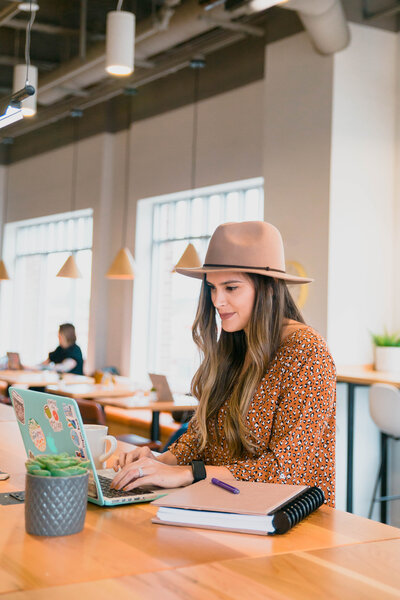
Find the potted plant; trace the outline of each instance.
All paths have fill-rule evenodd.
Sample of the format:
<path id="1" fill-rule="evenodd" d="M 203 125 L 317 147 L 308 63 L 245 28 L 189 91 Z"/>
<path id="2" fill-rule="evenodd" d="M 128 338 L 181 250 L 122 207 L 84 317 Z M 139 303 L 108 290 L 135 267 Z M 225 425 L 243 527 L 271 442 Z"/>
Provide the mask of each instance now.
<path id="1" fill-rule="evenodd" d="M 375 360 L 374 365 L 376 370 L 396 373 L 400 373 L 400 337 L 398 333 L 390 334 L 385 330 L 384 334 L 378 335 L 376 334 L 372 334 L 375 350 Z"/>
<path id="2" fill-rule="evenodd" d="M 66 453 L 50 456 L 42 455 L 26 461 L 25 520 L 26 531 L 33 535 L 56 536 L 75 534 L 83 529 L 87 506 L 88 478 L 89 461 L 82 461 L 76 457 L 71 457 Z"/>

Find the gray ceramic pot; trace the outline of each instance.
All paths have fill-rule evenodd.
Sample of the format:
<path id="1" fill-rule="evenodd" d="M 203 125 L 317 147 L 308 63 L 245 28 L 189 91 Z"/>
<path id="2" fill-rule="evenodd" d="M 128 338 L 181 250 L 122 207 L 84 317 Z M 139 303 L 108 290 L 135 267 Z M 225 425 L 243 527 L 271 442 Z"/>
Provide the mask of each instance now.
<path id="1" fill-rule="evenodd" d="M 26 473 L 25 507 L 25 524 L 27 533 L 46 536 L 58 536 L 74 534 L 83 529 L 87 506 L 88 474 L 66 477 L 44 477 L 36 476 Z"/>

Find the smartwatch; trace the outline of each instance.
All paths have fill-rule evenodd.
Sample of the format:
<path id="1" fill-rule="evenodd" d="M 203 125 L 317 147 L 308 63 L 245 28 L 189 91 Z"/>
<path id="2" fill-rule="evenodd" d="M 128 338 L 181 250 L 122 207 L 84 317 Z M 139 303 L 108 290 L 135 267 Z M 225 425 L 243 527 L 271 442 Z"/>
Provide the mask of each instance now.
<path id="1" fill-rule="evenodd" d="M 207 475 L 205 465 L 203 461 L 201 460 L 192 460 L 191 465 L 193 473 L 193 479 L 194 477 L 193 483 L 195 483 L 201 480 L 206 479 Z"/>

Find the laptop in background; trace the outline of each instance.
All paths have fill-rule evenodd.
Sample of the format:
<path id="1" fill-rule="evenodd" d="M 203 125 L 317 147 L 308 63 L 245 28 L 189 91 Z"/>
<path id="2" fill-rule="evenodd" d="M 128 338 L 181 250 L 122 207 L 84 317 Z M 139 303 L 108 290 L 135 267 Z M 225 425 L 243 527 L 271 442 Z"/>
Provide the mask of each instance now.
<path id="1" fill-rule="evenodd" d="M 20 356 L 18 352 L 7 352 L 8 365 L 8 369 L 13 370 L 22 370 L 23 368 L 20 358 Z"/>
<path id="2" fill-rule="evenodd" d="M 43 455 L 53 455 L 65 452 L 69 455 L 90 461 L 88 499 L 89 501 L 102 506 L 110 506 L 142 502 L 149 502 L 165 494 L 165 490 L 146 488 L 140 488 L 127 492 L 109 489 L 111 482 L 115 475 L 113 469 L 96 470 L 87 440 L 78 405 L 74 399 L 56 395 L 18 388 L 11 387 L 9 392 L 28 458 Z"/>
<path id="3" fill-rule="evenodd" d="M 157 393 L 157 402 L 174 402 L 178 403 L 186 401 L 186 402 L 193 397 L 189 395 L 181 394 L 173 394 L 168 383 L 167 376 L 159 374 L 149 373 L 150 378 L 153 386 Z"/>

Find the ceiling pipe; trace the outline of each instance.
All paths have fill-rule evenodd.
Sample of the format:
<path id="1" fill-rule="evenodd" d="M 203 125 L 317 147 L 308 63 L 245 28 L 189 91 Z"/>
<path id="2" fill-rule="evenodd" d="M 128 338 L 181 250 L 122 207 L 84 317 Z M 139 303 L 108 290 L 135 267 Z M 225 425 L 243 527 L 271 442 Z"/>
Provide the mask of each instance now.
<path id="1" fill-rule="evenodd" d="M 350 31 L 346 19 L 342 5 L 340 0 L 286 0 L 288 1 L 279 5 L 282 9 L 296 10 L 305 29 L 309 35 L 314 48 L 320 53 L 325 55 L 329 55 L 342 50 L 347 47 L 350 41 Z"/>
<path id="2" fill-rule="evenodd" d="M 182 5 L 180 0 L 168 0 L 158 20 L 150 18 L 138 23 L 136 39 L 136 66 L 151 66 L 150 59 L 211 30 L 216 27 L 215 19 L 222 19 L 226 22 L 226 11 L 219 5 L 207 14 L 213 13 L 210 21 L 204 20 L 204 9 L 199 5 L 197 0 L 186 0 Z M 323 54 L 329 54 L 345 47 L 349 40 L 349 32 L 342 8 L 339 0 L 289 0 L 280 6 L 289 9 L 299 11 L 299 16 L 310 36 L 316 49 Z M 106 79 L 105 64 L 105 44 L 100 42 L 88 50 L 85 62 L 78 56 L 51 73 L 41 77 L 39 82 L 38 99 L 39 103 L 48 106 L 58 102 L 68 94 L 68 90 L 80 90 Z M 230 12 L 230 20 L 248 14 L 246 7 Z"/>

